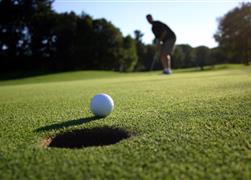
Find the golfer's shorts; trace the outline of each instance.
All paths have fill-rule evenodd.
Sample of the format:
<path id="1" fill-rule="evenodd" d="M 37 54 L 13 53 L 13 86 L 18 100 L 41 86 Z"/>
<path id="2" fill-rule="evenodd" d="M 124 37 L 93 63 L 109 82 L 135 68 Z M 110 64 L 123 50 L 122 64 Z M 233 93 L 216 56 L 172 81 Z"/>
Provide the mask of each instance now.
<path id="1" fill-rule="evenodd" d="M 161 53 L 163 53 L 171 55 L 172 54 L 174 50 L 175 44 L 176 39 L 168 39 L 168 40 L 164 42 L 165 43 L 161 45 Z"/>

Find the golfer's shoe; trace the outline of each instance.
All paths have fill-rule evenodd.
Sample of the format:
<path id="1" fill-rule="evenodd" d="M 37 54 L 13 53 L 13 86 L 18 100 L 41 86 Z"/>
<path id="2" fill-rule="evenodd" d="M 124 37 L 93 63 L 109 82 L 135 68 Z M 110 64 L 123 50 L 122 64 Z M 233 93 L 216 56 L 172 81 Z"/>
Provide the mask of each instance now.
<path id="1" fill-rule="evenodd" d="M 163 74 L 168 75 L 172 74 L 172 72 L 169 68 L 168 70 L 163 70 Z"/>

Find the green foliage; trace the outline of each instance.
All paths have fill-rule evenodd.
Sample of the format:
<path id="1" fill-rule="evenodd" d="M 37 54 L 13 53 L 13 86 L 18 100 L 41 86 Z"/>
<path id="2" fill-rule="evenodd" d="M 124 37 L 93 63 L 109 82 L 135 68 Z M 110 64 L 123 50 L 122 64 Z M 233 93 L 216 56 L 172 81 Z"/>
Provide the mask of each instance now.
<path id="1" fill-rule="evenodd" d="M 190 45 L 182 44 L 181 45 L 177 45 L 174 52 L 172 64 L 173 64 L 174 68 L 178 68 L 191 67 L 195 66 L 194 59 L 195 53 L 194 55 L 194 50 Z"/>
<path id="2" fill-rule="evenodd" d="M 138 61 L 136 65 L 135 70 L 138 71 L 147 70 L 147 67 L 145 65 L 145 61 L 147 61 L 145 56 L 147 52 L 147 48 L 145 44 L 142 41 L 142 37 L 145 35 L 139 30 L 135 30 L 134 32 L 136 45 Z"/>
<path id="3" fill-rule="evenodd" d="M 123 47 L 123 51 L 122 56 L 118 59 L 120 59 L 120 66 L 119 70 L 122 72 L 128 72 L 133 71 L 137 62 L 137 54 L 136 47 L 134 39 L 131 38 L 131 36 L 126 36 L 124 39 Z"/>
<path id="4" fill-rule="evenodd" d="M 2 0 L 0 3 L 0 54 L 6 54 L 13 58 L 14 56 L 22 55 L 27 53 L 31 50 L 30 45 L 31 41 L 29 31 L 30 33 L 31 27 L 30 27 L 32 20 L 33 16 L 38 12 L 43 14 L 51 12 L 51 5 L 52 1 L 48 0 Z M 7 47 L 6 52 L 3 52 L 2 49 L 3 46 Z"/>
<path id="5" fill-rule="evenodd" d="M 251 179 L 251 173 L 250 148 L 251 118 L 251 71 L 250 67 L 236 65 L 225 67 L 221 66 L 209 71 L 186 72 L 174 71 L 174 75 L 162 76 L 160 72 L 142 73 L 88 72 L 70 72 L 33 78 L 27 79 L 16 81 L 11 81 L 7 85 L 0 81 L 0 178 L 5 180 L 12 179 Z M 132 137 L 113 145 L 100 147 L 92 147 L 80 149 L 64 149 L 42 148 L 44 138 L 60 133 L 83 129 L 104 127 L 121 128 L 134 133 Z M 115 108 L 111 115 L 106 118 L 75 124 L 69 122 L 92 117 L 89 107 L 90 101 L 94 94 L 104 92 L 111 95 L 115 103 Z M 68 124 L 68 126 L 41 131 L 35 130 L 55 124 Z"/>
<path id="6" fill-rule="evenodd" d="M 227 55 L 231 62 L 248 64 L 251 60 L 251 50 L 250 52 L 251 46 L 251 3 L 243 3 L 238 7 L 237 7 L 230 11 L 224 16 L 219 20 L 219 24 L 217 33 L 215 35 L 215 40 L 219 42 L 219 46 Z"/>
<path id="7" fill-rule="evenodd" d="M 202 70 L 204 70 L 204 66 L 207 64 L 209 64 L 209 62 L 208 62 L 210 59 L 210 53 L 209 48 L 208 48 L 204 46 L 200 46 L 196 48 L 195 49 L 195 61 L 197 64 L 201 69 Z"/>
<path id="8" fill-rule="evenodd" d="M 151 66 L 154 56 L 157 51 L 156 47 L 154 45 L 150 44 L 146 45 L 142 42 L 142 38 L 144 34 L 139 30 L 135 30 L 134 33 L 136 45 L 137 55 L 138 60 L 137 63 L 135 67 L 135 71 L 145 71 L 150 70 Z M 157 62 L 157 68 L 156 66 L 152 67 L 156 70 L 156 69 L 160 69 L 161 67 L 159 62 Z"/>
<path id="9" fill-rule="evenodd" d="M 199 46 L 194 48 L 188 45 L 176 45 L 174 53 L 172 57 L 172 64 L 173 68 L 181 68 L 192 67 L 196 67 L 198 66 L 202 71 L 204 68 L 204 66 L 209 66 L 207 65 L 213 66 L 216 64 L 222 64 L 227 62 L 227 58 L 225 54 L 218 48 L 211 48 L 211 49 L 205 46 Z"/>
<path id="10" fill-rule="evenodd" d="M 28 70 L 61 70 L 84 69 L 107 69 L 118 70 L 121 66 L 120 61 L 125 65 L 125 71 L 133 71 L 137 58 L 133 49 L 135 47 L 129 44 L 130 47 L 124 47 L 124 39 L 120 30 L 111 23 L 104 19 L 93 19 L 88 15 L 83 13 L 79 16 L 72 12 L 59 14 L 51 10 L 51 1 L 47 0 L 27 1 L 6 1 L 1 1 L 0 9 L 5 10 L 0 12 L 1 16 L 0 29 L 0 57 L 3 59 L 0 63 L 3 71 Z M 118 58 L 125 57 L 122 53 L 133 53 L 122 60 Z M 124 62 L 128 60 L 129 62 Z"/>
<path id="11" fill-rule="evenodd" d="M 127 72 L 130 71 L 146 71 L 150 69 L 157 49 L 153 44 L 144 44 L 142 41 L 143 33 L 136 29 L 134 33 L 135 37 L 124 37 L 118 28 L 105 19 L 95 19 L 83 12 L 80 16 L 73 12 L 67 13 L 57 13 L 52 10 L 52 0 L 1 0 L 0 5 L 0 69 L 1 73 L 17 71 L 46 71 L 87 70 L 111 70 Z M 248 64 L 250 60 L 250 44 L 251 30 L 250 3 L 243 3 L 241 6 L 234 9 L 227 14 L 220 20 L 219 29 L 215 36 L 216 39 L 219 43 L 219 48 L 210 49 L 206 47 L 200 47 L 194 48 L 189 45 L 181 44 L 176 46 L 176 49 L 172 58 L 172 68 L 183 68 L 199 66 L 202 70 L 204 65 L 211 65 L 228 62 L 228 61 Z M 157 62 L 153 69 L 155 70 L 162 69 L 161 63 Z"/>
<path id="12" fill-rule="evenodd" d="M 123 48 L 123 38 L 122 34 L 118 29 L 113 26 L 111 22 L 108 22 L 104 19 L 97 19 L 99 20 L 94 20 L 93 25 L 94 30 L 94 34 L 91 45 L 89 46 L 93 46 L 93 52 L 92 59 L 93 57 L 94 66 L 92 67 L 100 67 L 100 69 L 115 69 L 119 64 L 119 59 L 120 55 L 119 53 L 121 48 Z"/>

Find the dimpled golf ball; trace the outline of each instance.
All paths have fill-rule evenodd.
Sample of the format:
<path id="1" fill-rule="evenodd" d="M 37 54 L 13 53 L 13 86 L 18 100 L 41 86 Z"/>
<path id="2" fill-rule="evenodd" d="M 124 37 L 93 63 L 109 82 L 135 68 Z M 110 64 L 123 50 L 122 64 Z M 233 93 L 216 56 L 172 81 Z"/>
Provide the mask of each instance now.
<path id="1" fill-rule="evenodd" d="M 104 117 L 108 116 L 112 111 L 114 107 L 114 103 L 112 98 L 108 95 L 103 93 L 102 94 L 98 94 L 96 95 L 92 98 L 90 108 L 92 112 L 95 116 Z"/>

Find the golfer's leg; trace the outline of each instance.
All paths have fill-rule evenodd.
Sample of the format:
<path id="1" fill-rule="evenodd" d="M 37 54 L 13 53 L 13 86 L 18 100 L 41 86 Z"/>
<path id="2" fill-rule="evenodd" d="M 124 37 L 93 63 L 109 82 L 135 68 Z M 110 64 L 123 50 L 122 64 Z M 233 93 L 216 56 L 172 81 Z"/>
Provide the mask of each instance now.
<path id="1" fill-rule="evenodd" d="M 162 53 L 161 52 L 161 56 L 160 56 L 163 67 L 164 70 L 168 68 L 168 64 L 167 55 L 166 55 Z"/>
<path id="2" fill-rule="evenodd" d="M 167 67 L 170 71 L 171 69 L 171 57 L 168 53 L 166 56 L 166 59 L 167 63 L 166 61 Z"/>

